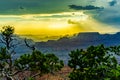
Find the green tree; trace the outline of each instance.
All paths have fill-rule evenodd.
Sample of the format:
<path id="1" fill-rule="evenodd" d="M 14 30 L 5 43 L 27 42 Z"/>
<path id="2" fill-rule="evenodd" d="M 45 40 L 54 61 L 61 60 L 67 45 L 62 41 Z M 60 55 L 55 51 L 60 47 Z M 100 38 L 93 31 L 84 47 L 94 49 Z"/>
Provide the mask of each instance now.
<path id="1" fill-rule="evenodd" d="M 62 60 L 58 60 L 60 59 L 54 55 L 56 54 L 47 54 L 45 55 L 46 59 L 47 68 L 50 73 L 54 74 L 54 72 L 61 70 L 61 69 L 64 65 Z"/>
<path id="2" fill-rule="evenodd" d="M 15 50 L 14 50 L 17 44 L 15 36 L 13 35 L 14 31 L 14 27 L 10 26 L 4 26 L 1 31 L 1 36 L 0 43 L 3 44 L 3 47 L 0 48 L 0 67 L 1 65 L 0 70 L 2 72 L 0 72 L 2 76 L 6 77 L 7 78 L 12 78 L 12 77 L 14 73 L 14 68 L 13 63 L 14 65 L 13 61 L 13 57 L 15 53 Z"/>
<path id="3" fill-rule="evenodd" d="M 119 80 L 120 76 L 120 67 L 114 55 L 115 55 L 115 51 L 119 51 L 117 49 L 109 48 L 111 47 L 107 48 L 106 48 L 102 45 L 98 46 L 91 46 L 89 47 L 85 50 L 81 49 L 81 50 L 76 49 L 78 50 L 71 51 L 71 53 L 69 55 L 71 59 L 69 60 L 68 64 L 72 69 L 73 67 L 73 71 L 70 74 L 69 76 L 70 80 Z"/>
<path id="4" fill-rule="evenodd" d="M 5 45 L 8 50 L 13 47 L 12 43 L 13 39 L 14 27 L 10 26 L 6 26 L 2 27 L 1 33 L 2 35 L 1 41 L 4 45 L 5 43 Z"/>
<path id="5" fill-rule="evenodd" d="M 15 65 L 18 70 L 24 70 L 22 71 L 28 70 L 32 72 L 35 71 L 36 73 L 32 75 L 31 74 L 31 78 L 33 78 L 39 75 L 39 76 L 43 76 L 42 75 L 47 73 L 51 73 L 61 70 L 61 69 L 64 65 L 63 66 L 63 61 L 59 60 L 58 57 L 57 57 L 53 54 L 46 54 L 46 55 L 42 53 L 39 51 L 36 50 L 31 53 L 33 54 L 25 54 L 20 57 L 20 58 L 15 61 Z"/>
<path id="6" fill-rule="evenodd" d="M 33 44 L 33 46 L 28 44 L 25 38 L 25 42 L 26 46 L 33 50 L 32 54 L 24 54 L 20 56 L 20 58 L 15 59 L 14 56 L 16 52 L 15 51 L 16 46 L 20 43 L 19 42 L 15 40 L 17 39 L 14 34 L 14 27 L 10 26 L 4 26 L 1 31 L 1 36 L 0 43 L 3 44 L 3 47 L 0 47 L 0 79 L 6 78 L 4 79 L 9 80 L 14 80 L 16 79 L 15 76 L 16 75 L 21 72 L 28 71 L 35 72 L 37 73 L 33 75 L 30 77 L 29 75 L 27 79 L 31 79 L 35 77 L 36 76 L 40 75 L 40 76 L 46 73 L 54 72 L 60 70 L 63 66 L 63 61 L 59 60 L 60 59 L 53 54 L 46 54 L 46 55 L 42 53 L 39 51 L 35 50 L 35 46 Z"/>

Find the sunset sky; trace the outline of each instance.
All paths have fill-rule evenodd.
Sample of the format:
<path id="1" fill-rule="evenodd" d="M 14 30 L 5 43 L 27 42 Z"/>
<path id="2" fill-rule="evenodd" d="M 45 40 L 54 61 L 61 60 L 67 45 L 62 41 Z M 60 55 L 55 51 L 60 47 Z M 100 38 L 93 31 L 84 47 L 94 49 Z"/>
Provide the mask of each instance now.
<path id="1" fill-rule="evenodd" d="M 76 33 L 83 32 L 93 32 L 106 33 L 110 33 L 119 32 L 120 30 L 120 9 L 119 11 L 120 5 L 120 0 L 0 0 L 0 28 L 7 25 L 10 25 L 15 27 L 15 32 L 16 34 L 30 38 L 31 38 L 36 41 L 45 41 L 51 39 L 58 39 L 58 38 L 66 35 L 70 35 L 70 36 Z"/>

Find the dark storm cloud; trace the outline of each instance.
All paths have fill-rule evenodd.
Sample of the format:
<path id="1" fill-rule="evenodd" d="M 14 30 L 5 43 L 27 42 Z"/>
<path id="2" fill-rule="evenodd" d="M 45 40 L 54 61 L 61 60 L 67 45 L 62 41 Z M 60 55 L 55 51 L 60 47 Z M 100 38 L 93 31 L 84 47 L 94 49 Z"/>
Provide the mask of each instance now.
<path id="1" fill-rule="evenodd" d="M 77 11 L 81 10 L 85 10 L 84 13 L 85 14 L 87 14 L 94 18 L 96 20 L 100 22 L 101 23 L 103 23 L 109 25 L 117 26 L 117 28 L 120 24 L 120 9 L 119 11 L 120 4 L 119 6 L 120 0 L 110 0 L 112 1 L 103 0 L 99 1 L 101 0 L 94 0 L 94 3 L 93 1 L 90 5 L 89 3 L 90 6 L 87 6 L 83 5 L 85 6 L 81 5 L 83 6 L 73 5 L 69 5 L 70 9 L 73 9 Z M 105 7 L 103 8 L 99 6 L 101 6 Z M 109 6 L 108 4 L 109 2 Z"/>
<path id="2" fill-rule="evenodd" d="M 104 9 L 101 7 L 97 7 L 92 5 L 84 6 L 73 5 L 69 5 L 70 9 L 79 10 L 93 10 L 100 9 Z"/>
<path id="3" fill-rule="evenodd" d="M 110 6 L 114 6 L 114 5 L 118 3 L 116 2 L 118 1 L 114 0 L 110 2 L 109 3 Z"/>
<path id="4" fill-rule="evenodd" d="M 71 11 L 73 10 L 69 9 L 68 5 L 72 6 L 71 7 L 71 8 L 75 8 L 76 10 L 76 7 L 80 7 L 80 6 L 73 5 L 69 5 L 72 4 L 83 5 L 86 7 L 82 7 L 81 5 L 81 10 L 82 9 L 92 10 L 93 9 L 99 9 L 99 7 L 91 6 L 91 2 L 92 4 L 97 0 L 0 0 L 0 14 L 37 14 L 44 13 L 42 14 L 47 13 L 52 13 L 67 12 Z M 88 6 L 85 5 L 90 5 Z"/>
<path id="5" fill-rule="evenodd" d="M 0 0 L 0 15 L 9 14 L 7 15 L 12 15 L 16 14 L 14 15 L 29 14 L 36 14 L 53 13 L 65 12 L 74 11 L 85 10 L 84 13 L 90 15 L 95 19 L 103 23 L 107 24 L 120 25 L 120 9 L 119 11 L 120 5 L 119 6 L 120 0 Z M 49 17 L 54 17 L 52 18 L 60 17 L 60 18 L 63 16 L 59 15 L 54 15 L 52 16 L 46 16 Z M 71 4 L 77 4 L 75 5 L 69 5 Z M 63 17 L 64 17 L 68 16 L 66 15 L 64 16 Z M 102 5 L 103 7 L 101 7 Z M 104 9 L 102 8 L 104 7 Z M 71 22 L 70 20 L 69 22 Z"/>

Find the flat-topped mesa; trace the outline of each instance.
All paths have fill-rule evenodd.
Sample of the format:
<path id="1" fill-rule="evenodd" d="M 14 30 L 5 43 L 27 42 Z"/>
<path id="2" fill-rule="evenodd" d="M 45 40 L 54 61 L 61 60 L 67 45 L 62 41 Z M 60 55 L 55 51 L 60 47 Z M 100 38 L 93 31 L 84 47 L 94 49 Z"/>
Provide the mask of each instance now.
<path id="1" fill-rule="evenodd" d="M 77 35 L 80 36 L 82 35 L 83 36 L 93 35 L 92 36 L 96 35 L 100 35 L 99 32 L 82 32 Z"/>
<path id="2" fill-rule="evenodd" d="M 117 32 L 116 35 L 120 35 L 120 32 Z"/>
<path id="3" fill-rule="evenodd" d="M 92 40 L 97 38 L 101 36 L 100 35 L 98 32 L 81 32 L 83 33 L 79 33 L 76 37 L 77 39 L 82 40 Z"/>

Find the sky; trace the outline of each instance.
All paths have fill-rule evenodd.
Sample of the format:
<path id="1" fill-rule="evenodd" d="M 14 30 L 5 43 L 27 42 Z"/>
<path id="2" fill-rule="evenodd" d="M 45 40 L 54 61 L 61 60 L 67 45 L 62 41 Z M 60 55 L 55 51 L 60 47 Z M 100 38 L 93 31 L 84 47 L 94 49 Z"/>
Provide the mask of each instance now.
<path id="1" fill-rule="evenodd" d="M 15 34 L 17 34 L 23 37 L 31 38 L 35 41 L 45 41 L 53 39 L 57 39 L 63 36 L 71 36 L 78 33 L 83 32 L 98 32 L 103 34 L 104 33 L 112 33 L 119 32 L 120 30 L 120 9 L 119 11 L 120 4 L 120 0 L 0 0 L 0 29 L 4 26 L 8 25 L 16 27 L 15 28 Z"/>

